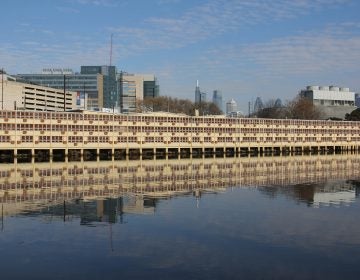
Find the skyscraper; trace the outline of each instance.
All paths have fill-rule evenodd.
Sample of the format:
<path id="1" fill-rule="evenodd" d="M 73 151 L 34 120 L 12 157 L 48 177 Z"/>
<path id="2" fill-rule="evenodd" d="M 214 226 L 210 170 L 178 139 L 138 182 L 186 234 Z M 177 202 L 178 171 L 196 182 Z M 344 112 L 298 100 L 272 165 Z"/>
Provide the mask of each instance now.
<path id="1" fill-rule="evenodd" d="M 201 101 L 201 94 L 199 85 L 199 81 L 197 79 L 196 83 L 195 94 L 195 103 L 200 103 Z"/>
<path id="2" fill-rule="evenodd" d="M 214 90 L 213 93 L 213 103 L 216 104 L 218 108 L 222 111 L 223 111 L 223 107 L 222 92 L 219 90 Z"/>
<path id="3" fill-rule="evenodd" d="M 206 95 L 208 95 L 204 92 L 201 92 L 199 85 L 199 81 L 197 80 L 195 91 L 195 103 L 207 102 L 206 101 Z"/>
<path id="4" fill-rule="evenodd" d="M 237 112 L 237 104 L 235 100 L 233 99 L 232 99 L 226 103 L 226 113 L 227 115 L 231 115 L 233 113 Z"/>
<path id="5" fill-rule="evenodd" d="M 263 108 L 264 110 L 264 107 L 261 97 L 257 97 L 254 104 L 253 112 L 257 113 L 258 112 L 262 110 Z"/>

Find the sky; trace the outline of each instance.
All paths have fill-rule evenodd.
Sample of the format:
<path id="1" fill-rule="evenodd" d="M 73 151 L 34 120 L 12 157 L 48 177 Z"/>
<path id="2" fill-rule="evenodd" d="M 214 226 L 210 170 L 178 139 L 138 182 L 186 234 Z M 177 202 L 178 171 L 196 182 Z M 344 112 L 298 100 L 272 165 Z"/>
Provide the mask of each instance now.
<path id="1" fill-rule="evenodd" d="M 80 65 L 109 65 L 111 61 L 118 69 L 126 72 L 155 74 L 159 82 L 161 95 L 194 100 L 196 80 L 199 80 L 201 91 L 208 92 L 208 101 L 212 98 L 213 90 L 217 89 L 222 92 L 224 103 L 233 98 L 238 104 L 239 110 L 248 113 L 248 104 L 260 96 L 264 102 L 279 98 L 285 102 L 294 98 L 300 90 L 309 85 L 335 85 L 360 93 L 360 0 L 354 0 L 75 0 L 0 0 L 1 14 L 0 67 L 10 74 L 39 73 L 45 68 L 69 68 L 80 72 Z M 111 36 L 113 43 L 111 56 L 110 46 Z"/>

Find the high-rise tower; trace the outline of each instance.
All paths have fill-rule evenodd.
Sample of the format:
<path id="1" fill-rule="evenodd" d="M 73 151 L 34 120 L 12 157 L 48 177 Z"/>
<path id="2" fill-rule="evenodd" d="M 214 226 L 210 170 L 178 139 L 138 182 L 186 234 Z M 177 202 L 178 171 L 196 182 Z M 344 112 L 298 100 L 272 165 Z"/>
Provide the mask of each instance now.
<path id="1" fill-rule="evenodd" d="M 231 115 L 232 113 L 236 113 L 237 111 L 237 104 L 235 100 L 233 99 L 232 99 L 226 103 L 226 113 L 227 115 Z"/>
<path id="2" fill-rule="evenodd" d="M 218 108 L 222 111 L 223 111 L 223 105 L 222 94 L 220 90 L 214 90 L 213 93 L 213 103 L 217 105 Z"/>
<path id="3" fill-rule="evenodd" d="M 201 101 L 201 94 L 199 84 L 199 80 L 196 81 L 195 96 L 195 103 L 200 103 Z"/>
<path id="4" fill-rule="evenodd" d="M 206 92 L 201 92 L 199 85 L 199 81 L 197 80 L 195 91 L 195 103 L 207 102 L 206 101 L 206 94 L 207 96 Z"/>

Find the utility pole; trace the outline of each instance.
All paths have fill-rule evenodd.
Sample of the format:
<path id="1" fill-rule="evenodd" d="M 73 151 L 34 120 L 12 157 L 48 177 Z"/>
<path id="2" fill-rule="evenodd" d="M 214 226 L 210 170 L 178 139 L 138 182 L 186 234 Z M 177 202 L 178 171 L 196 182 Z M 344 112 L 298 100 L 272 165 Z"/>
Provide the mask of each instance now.
<path id="1" fill-rule="evenodd" d="M 64 113 L 66 110 L 66 76 L 64 73 L 63 78 L 63 83 L 64 97 Z"/>
<path id="2" fill-rule="evenodd" d="M 85 80 L 83 86 L 83 91 L 84 105 L 84 110 L 86 110 L 86 102 L 85 87 Z"/>
<path id="3" fill-rule="evenodd" d="M 123 111 L 123 72 L 124 71 L 120 70 L 119 81 L 119 102 L 120 112 L 118 113 L 122 113 Z"/>
<path id="4" fill-rule="evenodd" d="M 2 75 L 2 110 L 4 110 L 4 71 L 3 67 L 1 71 Z"/>

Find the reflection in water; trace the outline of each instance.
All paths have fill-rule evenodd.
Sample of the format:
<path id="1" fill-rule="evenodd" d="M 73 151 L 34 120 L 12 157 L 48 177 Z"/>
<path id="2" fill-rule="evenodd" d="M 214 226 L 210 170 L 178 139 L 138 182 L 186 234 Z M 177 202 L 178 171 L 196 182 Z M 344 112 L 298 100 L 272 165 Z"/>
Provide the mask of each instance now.
<path id="1" fill-rule="evenodd" d="M 43 202 L 50 201 L 54 204 L 58 203 L 61 208 L 63 200 L 85 201 L 100 199 L 115 198 L 116 202 L 105 202 L 101 200 L 95 204 L 98 213 L 96 218 L 88 218 L 92 221 L 108 219 L 110 222 L 116 219 L 111 215 L 104 217 L 99 213 L 109 208 L 114 209 L 115 213 L 153 213 L 156 203 L 155 198 L 163 198 L 185 194 L 193 194 L 199 198 L 201 193 L 222 191 L 229 187 L 248 187 L 257 188 L 262 192 L 270 196 L 281 194 L 313 206 L 350 204 L 359 193 L 359 188 L 356 182 L 359 177 L 360 167 L 360 159 L 355 155 L 318 156 L 258 158 L 197 159 L 174 161 L 161 160 L 157 161 L 115 161 L 111 162 L 101 161 L 95 162 L 22 164 L 10 165 L 2 165 L 0 184 L 0 202 L 5 205 L 4 215 L 10 215 L 15 214 L 19 211 L 33 211 L 43 207 Z M 355 181 L 339 182 L 342 180 L 355 180 Z"/>
<path id="2" fill-rule="evenodd" d="M 143 279 L 149 277 L 157 279 L 235 279 L 241 276 L 245 279 L 356 279 L 360 272 L 356 265 L 360 262 L 360 228 L 358 223 L 360 182 L 360 159 L 355 155 L 318 155 L 295 157 L 239 158 L 168 160 L 18 164 L 1 166 L 0 193 L 2 228 L 0 235 L 0 277 L 6 279 L 29 279 L 27 275 L 34 275 L 35 279 L 94 279 L 105 278 Z M 15 268 L 21 264 L 21 271 Z M 54 278 L 54 270 L 58 276 Z"/>

